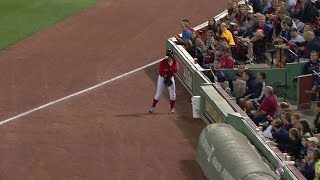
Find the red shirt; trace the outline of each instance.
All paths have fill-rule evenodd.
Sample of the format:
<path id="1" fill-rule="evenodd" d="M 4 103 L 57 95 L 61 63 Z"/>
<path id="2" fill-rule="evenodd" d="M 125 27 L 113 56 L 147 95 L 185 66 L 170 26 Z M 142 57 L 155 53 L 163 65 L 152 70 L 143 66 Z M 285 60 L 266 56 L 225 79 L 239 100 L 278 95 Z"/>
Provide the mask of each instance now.
<path id="1" fill-rule="evenodd" d="M 169 59 L 165 59 L 161 61 L 159 67 L 159 75 L 163 77 L 172 77 L 177 71 L 177 65 L 176 60 L 174 60 L 172 66 L 169 65 L 168 60 Z"/>
<path id="2" fill-rule="evenodd" d="M 229 69 L 234 68 L 234 59 L 229 55 L 225 55 L 227 56 L 224 56 L 220 58 L 221 68 L 224 69 Z"/>
<path id="3" fill-rule="evenodd" d="M 268 95 L 270 96 L 266 96 L 263 100 L 260 106 L 259 107 L 258 111 L 265 111 L 269 116 L 273 117 L 277 110 L 278 105 L 277 103 L 277 99 L 275 95 Z"/>

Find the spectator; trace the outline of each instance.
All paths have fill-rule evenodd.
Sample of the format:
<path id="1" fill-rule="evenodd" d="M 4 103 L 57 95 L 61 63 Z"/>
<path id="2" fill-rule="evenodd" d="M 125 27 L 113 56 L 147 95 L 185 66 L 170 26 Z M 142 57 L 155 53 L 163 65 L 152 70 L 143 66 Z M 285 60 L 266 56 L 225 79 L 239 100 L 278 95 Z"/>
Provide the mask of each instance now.
<path id="1" fill-rule="evenodd" d="M 188 19 L 183 19 L 182 21 L 183 25 L 184 23 L 188 30 L 190 30 L 192 32 L 194 32 L 195 31 L 191 25 L 190 20 Z"/>
<path id="2" fill-rule="evenodd" d="M 318 146 L 319 140 L 315 137 L 311 137 L 307 138 L 307 147 L 310 148 L 317 148 Z"/>
<path id="3" fill-rule="evenodd" d="M 285 102 L 281 102 L 278 107 L 277 111 L 274 117 L 275 118 L 280 118 L 281 120 L 281 116 L 285 111 L 289 109 L 289 104 Z"/>
<path id="4" fill-rule="evenodd" d="M 245 108 L 247 113 L 248 112 L 251 113 L 251 109 L 256 108 L 257 108 L 262 101 L 264 97 L 265 89 L 267 85 L 266 78 L 266 73 L 264 72 L 260 72 L 258 75 L 258 81 L 259 81 L 256 86 L 258 86 L 255 88 L 256 90 L 252 95 L 248 95 L 243 98 L 242 97 L 239 101 L 239 105 L 244 105 L 244 107 L 239 106 L 242 108 Z"/>
<path id="5" fill-rule="evenodd" d="M 303 34 L 303 36 L 305 40 L 307 43 L 308 56 L 312 51 L 320 52 L 320 42 L 318 38 L 316 38 L 315 33 L 313 31 L 309 30 L 310 31 L 305 31 Z"/>
<path id="6" fill-rule="evenodd" d="M 233 22 L 237 24 L 238 28 L 239 27 L 243 26 L 247 18 L 246 4 L 245 6 L 245 4 L 241 4 L 240 6 L 239 4 L 239 10 L 236 15 L 235 18 L 235 20 Z"/>
<path id="7" fill-rule="evenodd" d="M 319 72 L 320 63 L 319 56 L 318 52 L 314 51 L 311 51 L 310 56 L 310 60 L 306 63 L 304 65 L 302 74 L 314 74 L 314 72 L 312 71 Z M 317 86 L 319 86 L 320 84 L 320 79 L 317 75 L 315 79 L 315 84 L 313 86 L 311 90 L 314 91 L 316 90 Z"/>
<path id="8" fill-rule="evenodd" d="M 245 93 L 246 87 L 246 80 L 245 82 L 242 78 L 242 74 L 243 74 L 245 70 L 245 66 L 244 63 L 240 63 L 238 66 L 238 70 L 237 72 L 232 78 L 229 84 L 231 85 L 230 87 L 233 92 L 233 93 L 236 98 L 243 97 Z"/>
<path id="9" fill-rule="evenodd" d="M 216 82 L 223 83 L 226 79 L 225 75 L 221 70 L 221 64 L 219 59 L 215 59 L 217 60 L 214 60 L 213 69 L 211 66 L 211 70 L 208 75 L 209 79 L 213 82 L 218 83 Z"/>
<path id="10" fill-rule="evenodd" d="M 219 26 L 217 24 L 215 19 L 214 18 L 210 18 L 208 22 L 208 25 L 207 30 L 211 30 L 213 32 L 214 36 L 218 36 L 217 35 L 219 31 Z"/>
<path id="11" fill-rule="evenodd" d="M 258 16 L 258 24 L 254 26 L 252 32 L 248 32 L 249 36 L 249 39 L 245 38 L 246 39 L 242 39 L 242 41 L 249 41 L 248 48 L 248 53 L 247 57 L 252 61 L 254 57 L 254 53 L 256 55 L 261 55 L 265 49 L 265 46 L 268 41 L 270 41 L 272 33 L 272 30 L 270 26 L 266 24 L 265 23 L 266 17 L 262 14 Z M 252 48 L 255 47 L 254 49 Z"/>
<path id="12" fill-rule="evenodd" d="M 316 132 L 314 133 L 320 133 L 320 120 L 319 122 L 320 114 L 320 102 L 317 102 L 317 104 L 315 108 L 317 114 L 314 121 L 315 130 Z"/>
<path id="13" fill-rule="evenodd" d="M 283 128 L 283 124 L 280 119 L 279 121 L 278 119 L 273 121 L 272 120 L 271 126 L 272 124 L 272 131 L 271 129 L 272 136 L 274 140 L 277 144 L 277 148 L 278 147 L 280 151 L 284 152 L 287 148 L 288 144 L 290 140 L 288 131 Z"/>
<path id="14" fill-rule="evenodd" d="M 302 126 L 302 136 L 306 136 L 304 137 L 310 136 L 308 137 L 313 136 L 313 134 L 310 127 L 308 122 L 305 120 L 301 120 L 300 122 Z"/>
<path id="15" fill-rule="evenodd" d="M 301 139 L 301 143 L 302 145 L 300 151 L 300 159 L 305 159 L 305 157 L 307 154 L 308 147 L 307 146 L 307 138 L 310 138 L 306 136 L 303 136 Z"/>
<path id="16" fill-rule="evenodd" d="M 206 50 L 206 47 L 196 31 L 194 31 L 193 33 L 192 31 L 192 36 L 190 41 L 189 42 L 189 47 L 187 48 L 186 49 L 191 56 L 198 59 L 198 62 L 201 66 L 203 63 L 203 54 Z"/>
<path id="17" fill-rule="evenodd" d="M 246 69 L 246 71 L 245 69 L 242 75 L 242 81 L 243 79 L 246 83 L 246 90 L 244 96 L 250 96 L 255 93 L 258 81 L 257 83 L 257 81 L 255 76 L 250 70 Z"/>
<path id="18" fill-rule="evenodd" d="M 181 24 L 182 30 L 182 37 L 181 37 L 178 35 L 175 36 L 178 42 L 178 44 L 181 44 L 186 46 L 187 49 L 189 45 L 189 41 L 190 41 L 192 36 L 192 32 L 186 27 L 185 23 L 183 23 Z"/>
<path id="19" fill-rule="evenodd" d="M 291 123 L 291 118 L 292 112 L 288 110 L 287 110 L 281 115 L 281 119 L 282 119 L 284 123 L 284 127 L 288 132 L 293 126 Z M 282 116 L 283 114 L 284 116 L 283 118 Z"/>
<path id="20" fill-rule="evenodd" d="M 225 23 L 221 23 L 220 27 L 221 33 L 220 37 L 222 38 L 226 38 L 229 46 L 234 46 L 235 44 L 232 33 L 227 29 L 227 25 Z"/>
<path id="21" fill-rule="evenodd" d="M 230 48 L 228 47 L 223 46 L 224 47 L 221 47 L 220 52 L 219 54 L 221 55 L 220 59 L 221 67 L 223 69 L 233 69 L 234 67 L 234 59 L 230 56 L 231 52 Z"/>
<path id="22" fill-rule="evenodd" d="M 303 128 L 301 122 L 300 124 L 301 115 L 298 113 L 292 113 L 291 118 L 291 123 L 293 127 L 294 128 L 299 129 L 300 135 L 304 135 L 302 134 Z"/>
<path id="23" fill-rule="evenodd" d="M 301 0 L 301 3 L 302 7 L 297 15 L 297 18 L 302 22 L 306 24 L 306 23 L 310 23 L 315 21 L 319 16 L 319 13 L 312 3 L 311 4 L 310 0 Z"/>
<path id="24" fill-rule="evenodd" d="M 277 110 L 277 98 L 274 94 L 274 91 L 272 87 L 271 86 L 267 86 L 265 90 L 265 97 L 262 102 L 257 111 L 254 113 L 253 122 L 257 125 L 262 122 L 262 123 L 267 121 L 268 116 L 273 117 L 275 113 Z"/>
<path id="25" fill-rule="evenodd" d="M 320 179 L 320 153 L 318 152 L 314 154 L 314 160 L 315 166 L 314 164 L 315 174 L 315 178 L 316 180 Z"/>
<path id="26" fill-rule="evenodd" d="M 292 28 L 291 31 L 291 41 L 290 39 L 289 43 L 304 43 L 305 41 L 305 40 L 301 34 L 300 35 L 297 29 L 298 28 Z"/>
<path id="27" fill-rule="evenodd" d="M 299 159 L 300 155 L 300 150 L 302 145 L 301 142 L 301 137 L 298 129 L 294 128 L 291 128 L 289 131 L 289 136 L 290 140 L 288 146 L 287 152 L 288 150 L 288 152 L 293 158 L 298 159 Z"/>
<path id="28" fill-rule="evenodd" d="M 262 13 L 262 5 L 260 0 L 249 0 L 249 4 L 252 5 L 254 13 Z"/>
<path id="29" fill-rule="evenodd" d="M 314 167 L 314 161 L 313 161 L 315 157 L 316 154 L 319 154 L 319 150 L 316 148 L 308 148 L 307 153 L 307 155 L 305 161 L 306 161 L 304 171 L 304 175 L 307 180 L 313 180 L 314 178 L 314 172 L 315 174 Z"/>
<path id="30" fill-rule="evenodd" d="M 266 13 L 271 6 L 270 0 L 261 0 L 262 4 L 262 12 L 260 13 L 265 14 L 266 14 Z"/>

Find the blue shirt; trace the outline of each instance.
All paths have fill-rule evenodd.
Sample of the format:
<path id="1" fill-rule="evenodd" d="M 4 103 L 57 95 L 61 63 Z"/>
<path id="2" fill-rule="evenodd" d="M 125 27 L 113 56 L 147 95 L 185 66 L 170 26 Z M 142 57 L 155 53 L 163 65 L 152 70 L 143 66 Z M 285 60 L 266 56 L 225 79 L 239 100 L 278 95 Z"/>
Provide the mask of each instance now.
<path id="1" fill-rule="evenodd" d="M 184 30 L 182 33 L 182 39 L 185 40 L 191 40 L 192 34 L 193 33 L 189 30 Z"/>
<path id="2" fill-rule="evenodd" d="M 289 138 L 289 134 L 288 131 L 283 128 L 282 128 L 278 131 L 272 130 L 271 133 L 272 133 L 272 137 L 276 140 L 276 142 L 278 145 L 279 150 L 283 151 L 286 150 L 287 147 L 290 140 Z"/>

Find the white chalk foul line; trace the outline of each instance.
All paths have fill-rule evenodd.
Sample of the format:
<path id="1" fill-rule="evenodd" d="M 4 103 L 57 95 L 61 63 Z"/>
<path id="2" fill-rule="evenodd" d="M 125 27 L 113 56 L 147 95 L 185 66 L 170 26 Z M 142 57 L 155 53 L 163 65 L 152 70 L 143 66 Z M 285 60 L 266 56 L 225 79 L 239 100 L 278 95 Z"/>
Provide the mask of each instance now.
<path id="1" fill-rule="evenodd" d="M 121 78 L 129 75 L 146 68 L 160 62 L 163 59 L 160 59 L 153 62 L 136 69 L 118 76 L 114 78 L 107 80 L 98 84 L 83 90 L 77 92 L 67 96 L 61 98 L 45 104 L 30 110 L 17 115 L 7 119 L 0 121 L 0 125 L 2 125 L 9 122 L 17 119 L 21 117 L 25 116 L 34 112 L 45 108 L 58 103 L 60 102 L 85 93 L 98 88 L 104 85 L 112 82 Z"/>

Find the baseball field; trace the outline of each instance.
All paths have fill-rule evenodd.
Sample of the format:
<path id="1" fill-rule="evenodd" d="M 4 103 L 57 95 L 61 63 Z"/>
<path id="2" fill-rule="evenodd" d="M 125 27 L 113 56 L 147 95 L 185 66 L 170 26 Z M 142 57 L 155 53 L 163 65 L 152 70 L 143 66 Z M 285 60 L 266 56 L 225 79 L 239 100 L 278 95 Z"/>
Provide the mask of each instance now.
<path id="1" fill-rule="evenodd" d="M 201 121 L 192 119 L 190 95 L 177 80 L 177 103 L 175 115 L 169 114 L 168 92 L 165 93 L 158 104 L 154 114 L 147 113 L 156 89 L 156 79 L 158 75 L 158 61 L 164 56 L 166 39 L 180 32 L 180 21 L 188 17 L 194 27 L 226 8 L 226 2 L 221 0 L 178 0 L 174 1 L 166 0 L 157 1 L 141 0 L 75 0 L 36 0 L 1 0 L 0 5 L 0 97 L 0 180 L 104 180 L 131 179 L 135 180 L 152 179 L 175 180 L 182 179 L 193 180 L 205 179 L 196 161 L 196 148 L 198 136 L 205 125 Z"/>
<path id="2" fill-rule="evenodd" d="M 51 26 L 67 17 L 95 4 L 97 0 L 78 0 L 74 1 L 70 0 L 27 0 L 1 0 L 0 3 L 0 49 L 5 48 L 39 31 Z"/>

